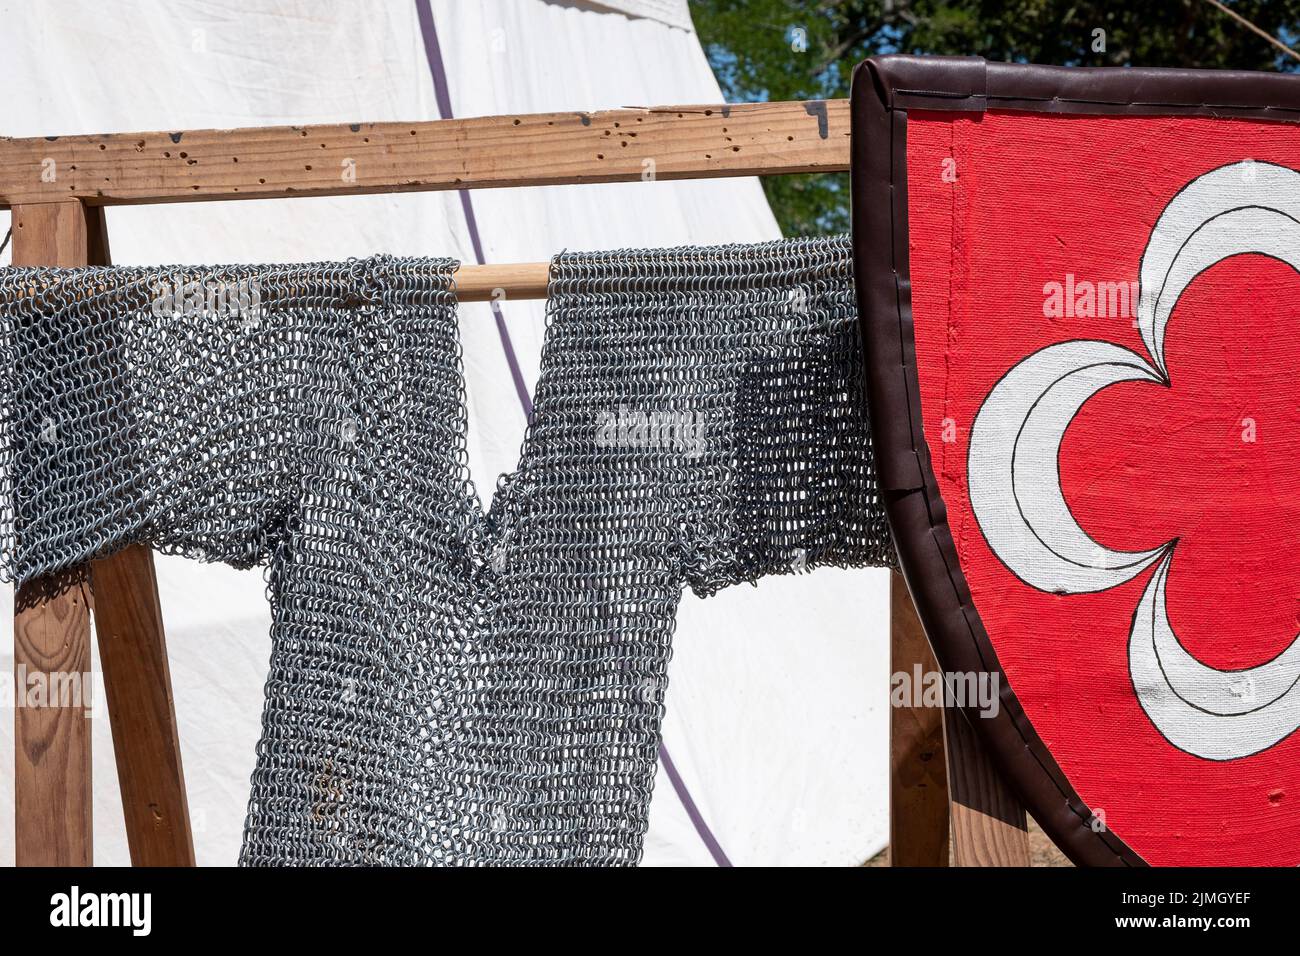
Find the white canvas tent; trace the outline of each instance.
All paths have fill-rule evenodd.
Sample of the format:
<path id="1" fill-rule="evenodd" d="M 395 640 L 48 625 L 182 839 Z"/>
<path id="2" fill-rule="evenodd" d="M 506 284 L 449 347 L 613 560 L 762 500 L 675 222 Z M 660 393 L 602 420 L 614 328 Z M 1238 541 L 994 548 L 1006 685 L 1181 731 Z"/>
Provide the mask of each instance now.
<path id="1" fill-rule="evenodd" d="M 0 2 L 0 55 L 7 77 L 0 132 L 9 136 L 414 119 L 722 101 L 682 0 L 626 0 L 606 3 L 536 0 L 242 0 L 140 0 L 130 5 L 59 0 L 45 3 Z M 813 575 L 772 579 L 703 601 L 685 595 L 676 634 L 661 762 L 645 855 L 646 864 L 855 864 L 882 848 L 887 831 L 887 578 L 884 572 L 822 570 Z M 331 260 L 387 252 L 499 263 L 543 261 L 559 250 L 764 240 L 780 234 L 757 181 L 737 179 L 491 190 L 373 196 L 110 208 L 107 215 L 114 262 L 125 264 Z M 158 569 L 198 862 L 229 865 L 237 856 L 261 710 L 269 618 L 261 575 L 159 556 Z M 542 343 L 544 303 L 507 301 L 495 312 L 487 305 L 464 305 L 461 324 L 471 428 L 471 468 L 483 498 L 515 464 Z M 94 729 L 95 853 L 99 864 L 128 863 L 108 722 L 100 717 Z M 13 863 L 11 769 L 0 792 L 0 863 Z M 0 767 L 13 768 L 13 712 L 0 723 Z M 13 600 L 3 595 L 5 625 Z"/>

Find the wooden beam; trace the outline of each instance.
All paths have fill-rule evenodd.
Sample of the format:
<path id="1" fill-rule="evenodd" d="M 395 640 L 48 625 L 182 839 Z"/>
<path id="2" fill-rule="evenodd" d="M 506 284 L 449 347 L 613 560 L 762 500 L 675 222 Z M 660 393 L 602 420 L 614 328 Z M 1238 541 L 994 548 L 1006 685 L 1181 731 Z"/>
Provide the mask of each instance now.
<path id="1" fill-rule="evenodd" d="M 371 193 L 845 171 L 849 162 L 849 101 L 830 100 L 513 115 L 437 121 L 109 134 L 0 139 L 0 206 L 73 198 L 99 205 L 361 194 Z"/>
<path id="2" fill-rule="evenodd" d="M 44 579 L 20 586 L 15 594 L 14 659 L 16 682 L 15 743 L 15 860 L 19 866 L 90 866 L 92 859 L 91 727 L 88 711 L 90 704 L 80 693 L 90 672 L 90 584 L 83 571 Z M 13 265 L 85 266 L 89 261 L 87 215 L 80 201 L 14 206 L 13 217 Z M 31 691 L 43 684 L 49 689 L 43 700 L 34 700 Z"/>
<path id="3" fill-rule="evenodd" d="M 954 864 L 958 866 L 1030 866 L 1026 816 L 1023 806 L 990 762 L 975 732 L 962 712 L 954 708 L 945 708 L 945 744 L 947 748 Z"/>
<path id="4" fill-rule="evenodd" d="M 194 866 L 195 860 L 164 632 L 152 553 L 146 546 L 131 545 L 111 556 L 92 563 L 96 630 L 132 863 L 136 866 Z"/>
<path id="5" fill-rule="evenodd" d="M 942 707 L 899 706 L 890 700 L 890 866 L 947 866 L 949 861 L 949 810 Z M 916 674 L 938 673 L 938 667 L 902 574 L 892 570 L 890 596 L 891 674 L 906 674 L 911 682 Z"/>

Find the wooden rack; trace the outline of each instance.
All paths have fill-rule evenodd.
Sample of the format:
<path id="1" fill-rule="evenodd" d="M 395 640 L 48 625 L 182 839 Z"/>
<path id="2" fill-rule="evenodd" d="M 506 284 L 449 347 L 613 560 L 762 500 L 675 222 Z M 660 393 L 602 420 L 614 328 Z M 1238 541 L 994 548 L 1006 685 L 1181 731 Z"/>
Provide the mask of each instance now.
<path id="1" fill-rule="evenodd" d="M 14 265 L 74 267 L 111 261 L 103 208 L 112 205 L 724 177 L 846 171 L 849 164 L 849 107 L 845 100 L 531 114 L 411 123 L 354 124 L 0 139 L 0 205 L 12 208 Z M 90 663 L 90 616 L 93 610 L 132 861 L 136 865 L 193 865 L 194 854 L 154 565 L 148 548 L 133 546 L 61 578 L 27 584 L 16 593 L 14 665 L 31 673 L 86 673 Z M 994 772 L 962 718 L 933 709 L 891 709 L 891 852 L 894 865 L 947 865 L 950 821 L 957 864 L 1026 864 L 1025 813 Z M 19 865 L 91 865 L 92 859 L 90 727 L 79 707 L 15 708 L 16 859 Z M 456 277 L 463 300 L 545 297 L 548 265 L 462 266 Z M 892 671 L 936 667 L 901 577 L 892 577 Z"/>

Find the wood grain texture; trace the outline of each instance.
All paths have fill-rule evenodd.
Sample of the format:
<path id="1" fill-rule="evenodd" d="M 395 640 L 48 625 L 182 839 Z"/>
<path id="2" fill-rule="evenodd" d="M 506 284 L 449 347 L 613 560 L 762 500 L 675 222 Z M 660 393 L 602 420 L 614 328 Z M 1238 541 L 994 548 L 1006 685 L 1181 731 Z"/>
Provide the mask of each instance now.
<path id="1" fill-rule="evenodd" d="M 83 676 L 90 673 L 90 585 L 85 573 L 76 572 L 57 578 L 42 579 L 19 587 L 15 593 L 14 658 L 17 706 L 15 710 L 15 860 L 19 866 L 89 866 L 92 862 L 92 801 L 90 701 L 82 698 Z M 84 266 L 88 261 L 87 214 L 81 203 L 74 201 L 16 206 L 13 211 L 13 265 Z M 32 698 L 33 688 L 44 683 L 49 690 L 41 702 Z"/>
<path id="2" fill-rule="evenodd" d="M 848 170 L 849 110 L 847 99 L 514 115 L 408 123 L 379 123 L 0 139 L 0 206 L 74 198 L 96 205 L 219 200 L 558 184 L 717 177 Z"/>
<path id="3" fill-rule="evenodd" d="M 988 759 L 973 729 L 960 711 L 951 707 L 944 710 L 945 743 L 947 752 L 953 847 L 953 863 L 958 866 L 1029 866 L 1029 848 L 1025 810 L 1018 798 L 1011 792 Z"/>
<path id="4" fill-rule="evenodd" d="M 942 707 L 900 706 L 891 702 L 890 720 L 890 866 L 947 866 L 949 861 L 949 810 Z M 894 571 L 891 576 L 890 607 L 891 673 L 912 675 L 918 664 L 923 674 L 939 670 L 902 575 Z"/>
<path id="5" fill-rule="evenodd" d="M 91 701 L 84 696 L 91 667 L 89 635 L 89 587 L 83 576 L 56 581 L 41 581 L 17 589 L 14 621 L 15 688 L 22 705 L 15 707 L 15 861 L 18 866 L 91 866 L 92 859 Z"/>
<path id="6" fill-rule="evenodd" d="M 194 866 L 195 860 L 163 624 L 152 553 L 146 546 L 131 545 L 111 556 L 91 563 L 92 580 L 97 598 L 94 609 L 99 650 L 132 863 L 137 866 Z"/>
<path id="7" fill-rule="evenodd" d="M 89 263 L 89 239 L 88 220 L 91 215 L 80 202 L 57 199 L 53 201 L 12 207 L 12 266 L 83 266 Z"/>

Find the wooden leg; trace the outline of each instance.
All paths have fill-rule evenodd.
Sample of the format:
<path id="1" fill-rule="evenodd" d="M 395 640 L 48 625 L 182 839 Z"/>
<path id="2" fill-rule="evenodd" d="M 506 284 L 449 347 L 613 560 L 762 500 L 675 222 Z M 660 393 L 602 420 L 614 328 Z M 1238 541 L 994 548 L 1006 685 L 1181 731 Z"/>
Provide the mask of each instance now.
<path id="1" fill-rule="evenodd" d="M 57 579 L 45 579 L 20 587 L 16 595 L 14 623 L 15 699 L 15 859 L 17 866 L 89 866 L 92 862 L 92 819 L 90 689 L 90 591 L 83 574 Z"/>
<path id="2" fill-rule="evenodd" d="M 1025 810 L 1017 797 L 1011 792 L 989 760 L 966 718 L 956 708 L 946 708 L 945 713 L 945 739 L 948 756 L 954 863 L 958 866 L 1029 866 L 1029 851 Z"/>
<path id="3" fill-rule="evenodd" d="M 16 691 L 15 728 L 15 859 L 19 866 L 92 864 L 91 729 L 87 711 L 91 703 L 72 691 L 83 686 L 83 676 L 90 673 L 90 586 L 84 571 L 22 585 L 15 594 L 14 634 Z M 87 215 L 79 201 L 13 205 L 13 265 L 82 266 L 88 263 Z"/>
<path id="4" fill-rule="evenodd" d="M 891 701 L 890 724 L 890 866 L 948 866 L 949 857 L 949 817 L 947 775 L 944 758 L 943 715 L 941 707 L 899 706 Z M 939 670 L 902 575 L 891 571 L 890 615 L 891 619 L 891 673 L 912 676 Z"/>
<path id="5" fill-rule="evenodd" d="M 152 554 L 146 546 L 132 545 L 112 556 L 92 563 L 92 578 L 97 597 L 94 610 L 100 656 L 132 863 L 137 866 L 194 866 L 195 859 L 162 619 Z"/>

